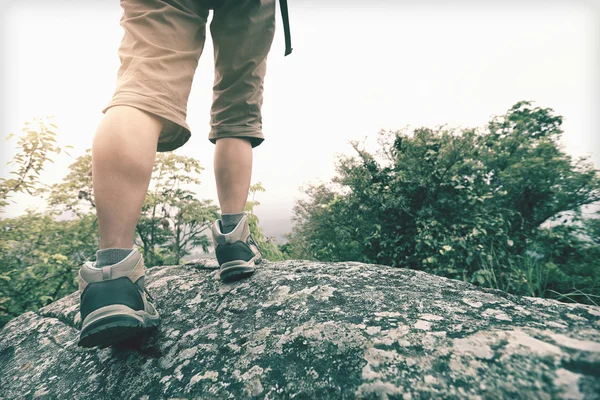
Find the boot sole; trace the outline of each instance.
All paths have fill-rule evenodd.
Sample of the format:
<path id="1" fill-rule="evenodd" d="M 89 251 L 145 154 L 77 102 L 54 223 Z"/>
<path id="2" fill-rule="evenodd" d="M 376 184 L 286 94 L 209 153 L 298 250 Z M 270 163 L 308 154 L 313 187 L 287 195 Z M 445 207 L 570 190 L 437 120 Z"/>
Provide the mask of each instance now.
<path id="1" fill-rule="evenodd" d="M 144 311 L 136 311 L 124 305 L 111 305 L 99 309 L 87 316 L 83 324 L 78 344 L 80 347 L 91 348 L 97 346 L 103 348 L 128 340 L 141 335 L 147 331 L 157 327 L 160 322 L 160 318 L 158 314 L 152 315 Z"/>
<path id="2" fill-rule="evenodd" d="M 232 282 L 249 277 L 255 272 L 255 261 L 253 260 L 247 262 L 242 260 L 238 260 L 225 263 L 221 266 L 219 275 L 222 282 Z"/>

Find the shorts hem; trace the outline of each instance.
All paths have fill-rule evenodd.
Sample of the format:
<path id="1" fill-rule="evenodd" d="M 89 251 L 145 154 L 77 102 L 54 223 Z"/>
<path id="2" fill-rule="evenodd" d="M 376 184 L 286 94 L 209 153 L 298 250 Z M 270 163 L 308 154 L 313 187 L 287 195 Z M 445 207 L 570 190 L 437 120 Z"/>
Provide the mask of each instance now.
<path id="1" fill-rule="evenodd" d="M 130 93 L 126 94 L 122 92 L 116 94 L 102 111 L 104 114 L 109 109 L 116 106 L 129 106 L 147 112 L 165 120 L 162 131 L 159 138 L 157 149 L 158 152 L 172 151 L 184 145 L 191 138 L 191 132 L 185 120 L 185 114 L 175 109 L 171 106 L 146 96 L 136 93 Z"/>
<path id="2" fill-rule="evenodd" d="M 243 138 L 249 140 L 253 148 L 258 146 L 265 140 L 262 131 L 256 129 L 244 127 L 222 127 L 218 129 L 213 128 L 209 135 L 209 140 L 214 144 L 218 139 L 225 138 Z"/>

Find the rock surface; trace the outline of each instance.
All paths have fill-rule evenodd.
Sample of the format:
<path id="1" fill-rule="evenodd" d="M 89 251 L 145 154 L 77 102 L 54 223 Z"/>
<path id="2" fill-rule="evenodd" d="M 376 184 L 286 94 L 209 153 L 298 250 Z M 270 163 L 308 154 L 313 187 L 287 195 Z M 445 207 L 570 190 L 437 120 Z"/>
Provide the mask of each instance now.
<path id="1" fill-rule="evenodd" d="M 129 399 L 197 398 L 204 399 L 322 399 L 496 399 L 600 399 L 600 308 L 531 298 L 521 298 L 416 271 L 356 263 L 325 263 L 289 261 L 265 264 L 252 278 L 238 283 L 222 284 L 213 265 L 192 265 L 152 268 L 146 280 L 163 318 L 161 327 L 147 340 L 115 348 L 87 350 L 77 347 L 78 299 L 77 292 L 34 313 L 27 313 L 11 321 L 0 333 L 0 398 Z"/>

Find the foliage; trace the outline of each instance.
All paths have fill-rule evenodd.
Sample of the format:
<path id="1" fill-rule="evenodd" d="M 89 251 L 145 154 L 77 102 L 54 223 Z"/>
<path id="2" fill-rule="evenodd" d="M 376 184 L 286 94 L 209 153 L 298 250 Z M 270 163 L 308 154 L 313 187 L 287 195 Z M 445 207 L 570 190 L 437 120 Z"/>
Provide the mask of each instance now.
<path id="1" fill-rule="evenodd" d="M 4 325 L 9 319 L 27 311 L 33 311 L 76 290 L 77 286 L 77 270 L 84 261 L 88 260 L 98 247 L 98 238 L 96 234 L 95 217 L 88 215 L 78 219 L 57 221 L 55 214 L 45 214 L 29 211 L 24 215 L 14 218 L 0 219 L 0 229 L 2 236 L 0 243 L 0 326 Z"/>
<path id="2" fill-rule="evenodd" d="M 336 262 L 341 261 L 369 261 L 359 233 L 366 230 L 369 218 L 364 212 L 367 207 L 359 205 L 360 212 L 355 213 L 356 208 L 348 207 L 349 196 L 338 193 L 333 185 L 319 184 L 321 185 L 309 185 L 305 190 L 309 200 L 299 200 L 294 208 L 294 220 L 296 224 L 291 235 L 287 235 L 289 242 L 282 246 L 282 250 L 288 258 L 294 259 L 303 258 Z"/>
<path id="3" fill-rule="evenodd" d="M 210 241 L 206 235 L 212 222 L 218 218 L 218 208 L 209 200 L 201 200 L 197 198 L 195 193 L 185 187 L 200 184 L 199 176 L 202 169 L 199 162 L 191 157 L 181 156 L 171 153 L 159 153 L 156 158 L 153 171 L 151 186 L 143 206 L 136 230 L 144 252 L 145 261 L 149 266 L 169 264 L 178 264 L 184 256 L 188 255 L 193 248 L 201 247 L 204 252 L 208 252 Z M 155 250 L 160 249 L 160 254 Z"/>
<path id="4" fill-rule="evenodd" d="M 519 239 L 530 235 L 544 222 L 554 217 L 561 217 L 561 213 L 568 211 L 579 211 L 581 206 L 600 200 L 600 177 L 597 170 L 585 159 L 574 160 L 562 151 L 558 143 L 563 132 L 561 128 L 562 117 L 554 116 L 551 109 L 530 108 L 530 103 L 522 102 L 517 104 L 502 118 L 495 118 L 489 125 L 489 134 L 483 138 L 485 146 L 482 159 L 486 167 L 491 188 L 506 191 L 506 195 L 494 199 L 500 209 L 510 209 L 516 211 L 507 216 L 512 231 Z"/>
<path id="5" fill-rule="evenodd" d="M 537 291 L 531 291 L 531 295 L 543 297 L 556 297 L 573 301 L 595 304 L 600 304 L 600 246 L 586 238 L 590 236 L 589 227 L 586 223 L 582 227 L 575 224 L 570 225 L 559 225 L 549 228 L 540 229 L 528 247 L 529 254 L 536 256 L 538 263 L 543 266 L 545 278 L 543 283 Z"/>
<path id="6" fill-rule="evenodd" d="M 519 293 L 543 295 L 564 290 L 566 281 L 571 289 L 596 291 L 600 284 L 597 275 L 587 273 L 597 265 L 587 256 L 578 260 L 546 254 L 553 250 L 542 225 L 570 212 L 577 216 L 581 206 L 600 200 L 600 178 L 598 172 L 584 160 L 572 160 L 559 146 L 562 118 L 554 115 L 551 109 L 533 108 L 529 102 L 516 103 L 504 116 L 494 118 L 483 132 L 475 129 L 453 130 L 442 127 L 435 130 L 424 128 L 417 129 L 411 134 L 405 131 L 381 132 L 379 138 L 380 151 L 373 155 L 353 142 L 356 155 L 339 158 L 336 176 L 330 184 L 308 186 L 307 199 L 298 202 L 294 210 L 295 225 L 286 252 L 297 257 L 332 261 L 353 260 L 426 270 L 433 273 Z M 584 252 L 584 242 L 576 242 L 574 231 L 561 235 L 575 253 Z M 535 276 L 549 276 L 545 281 L 534 277 L 534 270 L 542 265 L 545 270 Z M 544 255 L 540 260 L 530 257 L 533 247 Z"/>
<path id="7" fill-rule="evenodd" d="M 585 219 L 583 223 L 585 233 L 590 240 L 597 245 L 600 245 L 600 211 L 598 211 L 594 217 Z"/>
<path id="8" fill-rule="evenodd" d="M 68 211 L 78 216 L 83 216 L 95 209 L 92 186 L 92 160 L 91 149 L 87 149 L 84 155 L 77 158 L 69 167 L 69 173 L 64 177 L 60 183 L 54 184 L 48 189 L 43 191 L 49 194 L 48 199 L 48 205 L 55 208 L 57 210 Z"/>
<path id="9" fill-rule="evenodd" d="M 51 117 L 44 118 L 35 118 L 31 121 L 25 123 L 22 129 L 22 135 L 18 138 L 16 155 L 8 164 L 17 168 L 9 174 L 15 177 L 7 179 L 0 177 L 0 212 L 9 204 L 10 193 L 27 193 L 32 195 L 36 193 L 41 183 L 39 177 L 44 167 L 47 162 L 53 162 L 50 157 L 54 154 L 59 154 L 65 150 L 56 144 L 58 128 Z M 12 134 L 5 139 L 8 140 L 16 135 Z"/>

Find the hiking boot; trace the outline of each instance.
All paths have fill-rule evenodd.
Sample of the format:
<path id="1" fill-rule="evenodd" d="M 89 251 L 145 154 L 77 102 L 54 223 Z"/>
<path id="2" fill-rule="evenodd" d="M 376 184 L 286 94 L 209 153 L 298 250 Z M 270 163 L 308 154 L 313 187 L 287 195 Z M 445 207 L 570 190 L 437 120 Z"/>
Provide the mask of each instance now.
<path id="1" fill-rule="evenodd" d="M 96 267 L 94 263 L 86 262 L 79 271 L 80 309 L 82 324 L 82 328 L 78 345 L 82 347 L 106 347 L 137 336 L 148 329 L 158 326 L 160 318 L 144 285 L 145 266 L 141 255 L 135 248 L 125 259 L 113 265 L 101 267 Z"/>
<path id="2" fill-rule="evenodd" d="M 212 237 L 216 255 L 220 268 L 220 277 L 223 282 L 230 282 L 250 276 L 255 272 L 255 264 L 259 264 L 262 259 L 262 255 L 256 243 L 250 233 L 247 215 L 244 215 L 233 231 L 226 234 L 222 234 L 221 220 L 217 220 L 212 226 Z"/>

